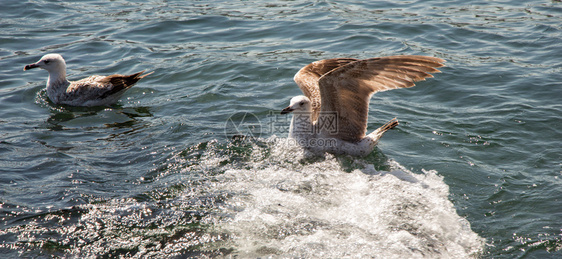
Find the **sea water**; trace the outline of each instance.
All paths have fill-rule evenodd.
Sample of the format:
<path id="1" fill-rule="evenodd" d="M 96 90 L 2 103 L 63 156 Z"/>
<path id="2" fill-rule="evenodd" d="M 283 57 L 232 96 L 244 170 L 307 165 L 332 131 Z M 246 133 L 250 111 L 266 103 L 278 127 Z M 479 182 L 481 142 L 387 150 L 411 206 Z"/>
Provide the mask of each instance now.
<path id="1" fill-rule="evenodd" d="M 559 258 L 562 246 L 561 113 L 562 31 L 562 6 L 559 1 L 250 1 L 27 1 L 2 1 L 0 8 L 0 253 L 7 257 L 171 257 L 438 258 Z M 376 93 L 370 101 L 368 132 L 397 116 L 400 126 L 386 133 L 373 153 L 363 158 L 330 155 L 312 156 L 286 141 L 290 117 L 278 114 L 300 90 L 291 79 L 299 69 L 312 61 L 338 57 L 366 58 L 401 54 L 436 56 L 448 61 L 441 72 L 412 88 Z M 155 71 L 125 94 L 115 106 L 85 108 L 56 105 L 49 101 L 44 89 L 48 73 L 42 70 L 23 71 L 23 67 L 48 53 L 60 53 L 67 62 L 70 81 L 94 74 L 132 73 L 144 70 Z"/>

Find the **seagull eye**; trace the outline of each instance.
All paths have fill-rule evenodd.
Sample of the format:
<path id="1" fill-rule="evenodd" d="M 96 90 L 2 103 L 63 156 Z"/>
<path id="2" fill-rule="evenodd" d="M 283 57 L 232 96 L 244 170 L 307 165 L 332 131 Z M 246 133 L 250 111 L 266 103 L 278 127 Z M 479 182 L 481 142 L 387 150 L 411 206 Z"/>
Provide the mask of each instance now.
<path id="1" fill-rule="evenodd" d="M 45 64 L 49 64 L 50 61 L 49 60 L 45 60 L 44 62 Z"/>
<path id="2" fill-rule="evenodd" d="M 304 102 L 300 102 L 300 106 L 304 105 Z"/>

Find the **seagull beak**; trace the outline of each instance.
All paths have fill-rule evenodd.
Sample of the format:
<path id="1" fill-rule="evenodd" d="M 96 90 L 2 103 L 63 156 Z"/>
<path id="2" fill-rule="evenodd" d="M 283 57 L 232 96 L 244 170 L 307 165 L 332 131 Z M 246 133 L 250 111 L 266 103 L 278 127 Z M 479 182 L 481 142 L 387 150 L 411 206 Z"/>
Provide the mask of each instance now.
<path id="1" fill-rule="evenodd" d="M 31 69 L 39 67 L 39 64 L 38 66 L 35 62 L 34 64 L 30 64 L 25 66 L 23 70 L 25 71 Z"/>
<path id="2" fill-rule="evenodd" d="M 286 114 L 291 112 L 294 110 L 289 106 L 285 108 L 281 111 L 280 115 L 281 114 Z"/>

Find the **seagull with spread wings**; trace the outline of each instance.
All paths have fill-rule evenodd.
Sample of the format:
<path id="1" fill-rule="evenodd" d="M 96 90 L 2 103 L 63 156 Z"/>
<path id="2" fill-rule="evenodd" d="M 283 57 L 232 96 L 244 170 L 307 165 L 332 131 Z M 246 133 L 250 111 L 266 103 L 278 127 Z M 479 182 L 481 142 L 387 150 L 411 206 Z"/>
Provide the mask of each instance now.
<path id="1" fill-rule="evenodd" d="M 433 77 L 431 73 L 441 72 L 436 68 L 442 67 L 445 61 L 439 58 L 413 55 L 392 56 L 359 60 L 360 59 L 344 58 L 328 59 L 314 62 L 304 67 L 295 75 L 294 80 L 304 94 L 291 99 L 289 106 L 282 110 L 281 114 L 293 113 L 289 133 L 289 138 L 295 139 L 298 144 L 314 152 L 325 152 L 358 156 L 365 156 L 372 152 L 375 146 L 386 131 L 398 125 L 396 118 L 390 121 L 366 136 L 367 122 L 370 98 L 374 93 L 393 89 L 413 87 L 416 82 Z"/>
<path id="2" fill-rule="evenodd" d="M 113 104 L 129 89 L 138 81 L 151 73 L 142 75 L 144 71 L 129 75 L 121 75 L 117 74 L 106 76 L 93 75 L 78 81 L 68 81 L 66 78 L 66 64 L 62 56 L 58 54 L 46 54 L 38 62 L 24 66 L 24 71 L 35 68 L 41 68 L 46 70 L 50 73 L 46 85 L 47 95 L 51 101 L 58 104 L 64 104 L 74 106 L 103 106 Z"/>

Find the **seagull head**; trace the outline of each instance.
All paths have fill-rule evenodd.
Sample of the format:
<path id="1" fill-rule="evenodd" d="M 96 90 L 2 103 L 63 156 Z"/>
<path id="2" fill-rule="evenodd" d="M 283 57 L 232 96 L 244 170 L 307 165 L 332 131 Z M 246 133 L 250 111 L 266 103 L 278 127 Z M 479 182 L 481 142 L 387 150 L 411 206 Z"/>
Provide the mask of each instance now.
<path id="1" fill-rule="evenodd" d="M 61 55 L 57 54 L 48 54 L 43 56 L 40 60 L 35 63 L 27 65 L 24 67 L 24 71 L 35 68 L 41 68 L 46 70 L 49 72 L 56 72 L 54 73 L 67 70 L 66 69 L 66 64 L 64 60 Z"/>
<path id="2" fill-rule="evenodd" d="M 305 96 L 300 95 L 302 96 L 297 96 L 292 98 L 290 101 L 290 105 L 281 111 L 281 114 L 286 114 L 294 111 L 303 112 L 310 112 L 312 111 L 310 99 Z"/>

